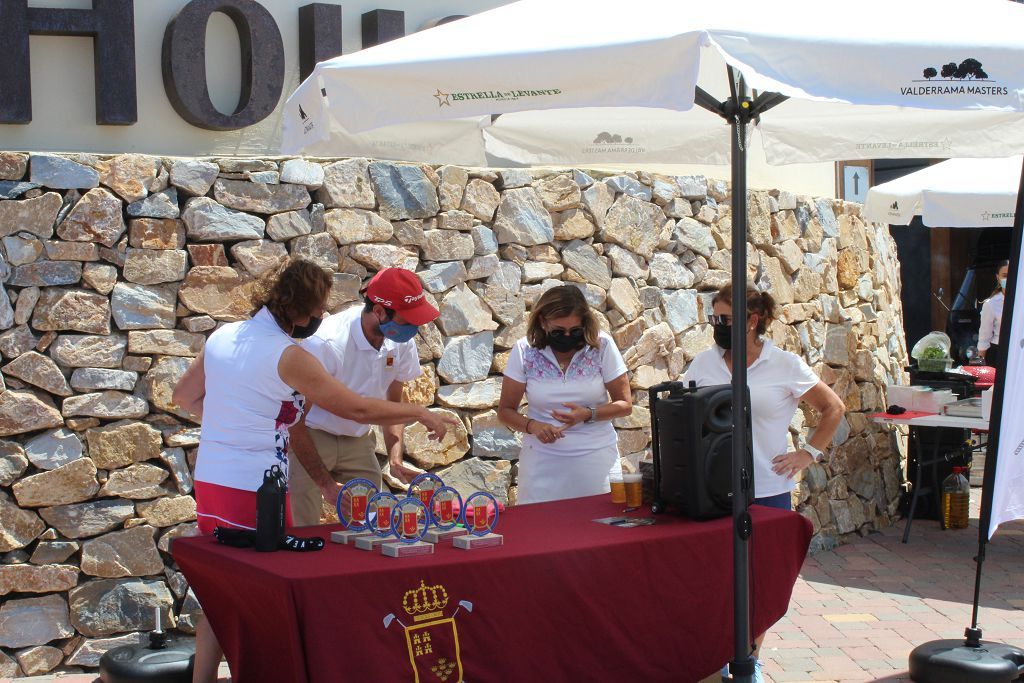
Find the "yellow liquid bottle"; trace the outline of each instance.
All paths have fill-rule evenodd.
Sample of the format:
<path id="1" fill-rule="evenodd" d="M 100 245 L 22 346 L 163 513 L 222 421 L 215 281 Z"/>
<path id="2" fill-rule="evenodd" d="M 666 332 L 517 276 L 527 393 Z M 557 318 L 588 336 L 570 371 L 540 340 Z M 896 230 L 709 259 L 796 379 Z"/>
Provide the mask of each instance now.
<path id="1" fill-rule="evenodd" d="M 969 483 L 963 473 L 967 468 L 955 467 L 950 475 L 943 481 L 941 499 L 942 525 L 944 529 L 958 529 L 967 528 L 969 519 L 970 489 Z"/>

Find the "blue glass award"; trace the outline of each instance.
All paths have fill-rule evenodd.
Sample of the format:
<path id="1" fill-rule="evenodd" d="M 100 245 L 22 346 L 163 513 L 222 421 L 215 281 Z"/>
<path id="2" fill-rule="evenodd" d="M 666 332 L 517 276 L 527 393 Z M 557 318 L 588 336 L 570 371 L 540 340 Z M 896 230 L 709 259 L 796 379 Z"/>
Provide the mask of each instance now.
<path id="1" fill-rule="evenodd" d="M 499 505 L 494 496 L 486 492 L 475 492 L 466 499 L 463 514 L 463 518 L 466 525 L 467 534 L 453 539 L 453 546 L 460 549 L 469 550 L 491 547 L 503 545 L 503 536 L 493 532 L 497 527 L 499 516 Z"/>
<path id="2" fill-rule="evenodd" d="M 434 545 L 422 540 L 430 526 L 430 512 L 419 498 L 407 497 L 399 500 L 392 511 L 391 526 L 392 534 L 398 541 L 382 544 L 382 554 L 391 557 L 405 557 L 429 554 L 434 554 Z"/>
<path id="3" fill-rule="evenodd" d="M 369 500 L 378 493 L 378 487 L 372 482 L 363 478 L 358 478 L 345 483 L 337 499 L 336 508 L 339 519 L 345 530 L 332 532 L 331 540 L 337 543 L 350 544 L 356 537 L 372 535 L 372 531 L 368 528 L 366 514 Z"/>
<path id="4" fill-rule="evenodd" d="M 466 528 L 462 525 L 463 517 L 463 499 L 457 490 L 448 486 L 442 486 L 434 491 L 429 508 L 431 513 L 432 528 L 427 532 L 425 538 L 428 542 L 435 543 L 458 536 L 466 534 Z"/>
<path id="5" fill-rule="evenodd" d="M 356 548 L 364 550 L 373 550 L 382 544 L 393 539 L 392 514 L 400 500 L 388 492 L 379 492 L 368 501 L 366 518 L 368 527 L 373 534 L 356 538 L 355 543 Z"/>

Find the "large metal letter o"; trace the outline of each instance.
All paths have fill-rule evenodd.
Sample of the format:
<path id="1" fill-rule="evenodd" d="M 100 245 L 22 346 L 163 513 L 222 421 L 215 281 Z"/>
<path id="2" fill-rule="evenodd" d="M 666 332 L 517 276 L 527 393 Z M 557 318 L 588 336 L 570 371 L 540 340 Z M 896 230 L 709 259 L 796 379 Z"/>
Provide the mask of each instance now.
<path id="1" fill-rule="evenodd" d="M 162 50 L 162 70 L 165 90 L 174 109 L 184 120 L 197 127 L 213 130 L 234 130 L 250 126 L 264 119 L 274 111 L 283 91 L 285 64 L 283 40 L 278 27 L 270 13 L 255 0 L 190 0 L 170 22 L 165 31 Z M 241 48 L 242 84 L 238 107 L 232 114 L 223 114 L 214 107 L 209 94 L 206 72 L 205 52 L 207 23 L 213 12 L 222 12 L 233 21 L 239 34 Z"/>

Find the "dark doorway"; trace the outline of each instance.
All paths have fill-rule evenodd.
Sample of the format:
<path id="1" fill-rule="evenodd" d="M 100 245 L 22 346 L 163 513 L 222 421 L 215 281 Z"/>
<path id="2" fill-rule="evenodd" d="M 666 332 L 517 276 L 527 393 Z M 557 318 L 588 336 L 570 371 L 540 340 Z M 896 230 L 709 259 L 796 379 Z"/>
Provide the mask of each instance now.
<path id="1" fill-rule="evenodd" d="M 904 325 L 908 349 L 919 339 L 932 330 L 932 292 L 931 266 L 933 257 L 930 231 L 921 227 L 915 218 L 916 226 L 890 226 L 890 232 L 896 243 L 901 272 L 901 300 L 903 309 Z M 926 167 L 931 163 L 928 159 L 878 159 L 873 162 L 875 185 L 885 183 Z"/>

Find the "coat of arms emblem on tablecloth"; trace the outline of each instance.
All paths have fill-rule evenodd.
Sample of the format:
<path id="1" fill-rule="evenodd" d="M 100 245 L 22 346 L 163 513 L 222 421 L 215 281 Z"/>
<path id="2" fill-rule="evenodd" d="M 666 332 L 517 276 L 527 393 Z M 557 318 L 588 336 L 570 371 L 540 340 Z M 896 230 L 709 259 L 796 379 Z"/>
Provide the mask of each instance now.
<path id="1" fill-rule="evenodd" d="M 407 625 L 392 612 L 382 620 L 386 629 L 395 621 L 403 627 L 415 683 L 461 683 L 463 679 L 463 668 L 460 656 L 460 648 L 455 618 L 462 609 L 472 613 L 472 602 L 461 600 L 450 617 L 445 617 L 445 611 L 450 599 L 446 590 L 441 584 L 427 586 L 422 579 L 419 587 L 404 593 L 402 608 L 411 619 L 411 624 Z"/>

